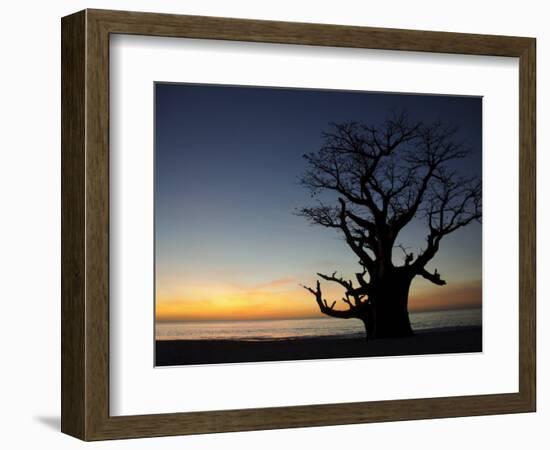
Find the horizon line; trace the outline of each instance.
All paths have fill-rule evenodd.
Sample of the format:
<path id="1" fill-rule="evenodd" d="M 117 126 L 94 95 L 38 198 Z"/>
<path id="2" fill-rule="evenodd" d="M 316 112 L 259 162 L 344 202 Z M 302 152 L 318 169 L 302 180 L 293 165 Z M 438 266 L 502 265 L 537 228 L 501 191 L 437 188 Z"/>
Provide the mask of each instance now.
<path id="1" fill-rule="evenodd" d="M 301 320 L 324 319 L 334 319 L 334 318 L 321 315 L 316 315 L 314 316 L 303 316 L 299 317 L 295 316 L 281 317 L 247 318 L 231 318 L 209 319 L 160 319 L 155 316 L 155 323 L 164 323 L 187 322 L 241 322 L 264 321 L 291 320 Z M 482 303 L 478 306 L 467 305 L 463 307 L 446 308 L 426 309 L 415 310 L 409 311 L 409 314 L 436 312 L 454 311 L 473 310 L 482 310 L 483 308 Z"/>

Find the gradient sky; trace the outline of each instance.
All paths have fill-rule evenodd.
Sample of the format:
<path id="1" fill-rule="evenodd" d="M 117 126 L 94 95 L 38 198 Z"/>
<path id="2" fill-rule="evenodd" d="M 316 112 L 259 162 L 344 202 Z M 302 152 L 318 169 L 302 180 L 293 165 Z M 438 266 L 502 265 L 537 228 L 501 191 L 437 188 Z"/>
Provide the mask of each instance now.
<path id="1" fill-rule="evenodd" d="M 459 127 L 458 138 L 472 153 L 453 167 L 467 175 L 481 175 L 481 97 L 467 97 L 393 94 L 323 90 L 266 88 L 157 83 L 155 88 L 155 202 L 156 288 L 156 317 L 160 320 L 205 320 L 322 317 L 312 295 L 301 288 L 300 284 L 314 285 L 317 272 L 330 273 L 335 270 L 347 277 L 358 270 L 357 259 L 336 231 L 308 224 L 305 219 L 292 214 L 298 208 L 313 204 L 308 191 L 298 184 L 298 177 L 307 169 L 302 154 L 319 149 L 322 143 L 321 133 L 330 122 L 361 121 L 378 124 L 392 111 L 407 110 L 411 119 L 427 121 L 439 120 Z M 473 224 L 445 238 L 440 251 L 428 267 L 437 268 L 449 285 L 443 287 L 435 286 L 421 278 L 416 278 L 411 289 L 410 310 L 420 310 L 460 308 L 481 305 L 481 225 Z M 398 240 L 416 254 L 425 243 L 425 222 L 415 221 L 402 231 Z M 340 289 L 324 281 L 323 294 L 328 299 L 341 299 Z M 399 249 L 394 261 L 401 262 Z"/>

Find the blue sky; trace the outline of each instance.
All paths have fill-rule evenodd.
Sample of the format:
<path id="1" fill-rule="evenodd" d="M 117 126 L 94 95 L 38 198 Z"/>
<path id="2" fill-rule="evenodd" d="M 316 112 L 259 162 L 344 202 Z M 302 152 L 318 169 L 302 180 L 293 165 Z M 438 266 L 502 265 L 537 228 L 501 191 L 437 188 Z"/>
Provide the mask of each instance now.
<path id="1" fill-rule="evenodd" d="M 158 83 L 155 87 L 155 228 L 157 302 L 170 304 L 170 311 L 182 310 L 180 317 L 187 317 L 185 311 L 200 310 L 200 305 L 215 311 L 215 304 L 224 302 L 226 314 L 231 313 L 231 299 L 244 298 L 253 303 L 257 292 L 258 302 L 269 303 L 296 301 L 301 314 L 314 315 L 315 302 L 300 291 L 299 283 L 313 283 L 316 272 L 337 270 L 344 274 L 357 270 L 356 259 L 335 231 L 308 225 L 304 218 L 294 215 L 295 209 L 313 204 L 309 194 L 297 181 L 306 168 L 302 154 L 319 149 L 322 143 L 321 133 L 331 122 L 362 121 L 373 124 L 381 123 L 392 111 L 407 110 L 411 119 L 429 122 L 438 120 L 458 127 L 457 137 L 472 153 L 453 167 L 466 175 L 481 175 L 481 98 L 317 90 Z M 474 286 L 468 295 L 481 300 L 481 225 L 475 224 L 460 230 L 443 241 L 442 249 L 432 263 L 448 282 L 446 296 L 465 285 Z M 425 237 L 424 222 L 415 221 L 403 231 L 398 241 L 414 249 L 422 247 Z M 438 288 L 420 280 L 414 282 L 412 294 L 422 297 Z"/>

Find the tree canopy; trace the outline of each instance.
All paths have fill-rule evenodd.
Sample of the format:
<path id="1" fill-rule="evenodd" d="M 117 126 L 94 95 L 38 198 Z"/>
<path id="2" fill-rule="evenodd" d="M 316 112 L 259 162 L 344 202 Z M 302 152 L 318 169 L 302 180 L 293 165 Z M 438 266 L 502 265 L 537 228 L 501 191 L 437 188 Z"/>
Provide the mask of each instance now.
<path id="1" fill-rule="evenodd" d="M 305 287 L 316 296 L 321 312 L 336 317 L 353 317 L 361 314 L 375 288 L 390 277 L 398 276 L 412 279 L 418 275 L 438 285 L 446 284 L 437 271 L 430 272 L 425 268 L 439 250 L 442 239 L 458 229 L 482 218 L 482 181 L 476 176 L 467 177 L 455 170 L 456 161 L 466 157 L 469 153 L 458 140 L 456 129 L 438 122 L 432 124 L 412 120 L 403 112 L 393 115 L 377 126 L 360 122 L 334 123 L 323 135 L 323 144 L 319 150 L 305 154 L 308 168 L 301 178 L 301 183 L 317 200 L 315 205 L 302 208 L 297 212 L 313 224 L 334 229 L 340 233 L 349 247 L 358 258 L 362 271 L 355 274 L 355 281 L 343 279 L 336 274 L 318 274 L 321 279 L 337 283 L 345 289 L 344 301 L 349 310 L 341 311 L 335 309 L 335 301 L 329 303 L 322 297 L 320 283 L 315 288 Z M 425 246 L 416 256 L 398 243 L 399 233 L 414 219 L 423 220 L 426 226 Z M 393 261 L 392 254 L 395 247 L 401 247 L 405 255 L 401 264 Z"/>

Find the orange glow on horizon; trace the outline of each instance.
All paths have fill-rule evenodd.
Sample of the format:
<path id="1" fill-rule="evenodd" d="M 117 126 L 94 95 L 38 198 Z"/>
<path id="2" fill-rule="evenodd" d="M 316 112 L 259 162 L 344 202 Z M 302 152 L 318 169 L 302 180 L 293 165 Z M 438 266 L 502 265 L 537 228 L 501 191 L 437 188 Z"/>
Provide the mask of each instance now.
<path id="1" fill-rule="evenodd" d="M 299 285 L 298 281 L 292 278 L 284 278 L 253 286 L 242 286 L 234 284 L 225 284 L 211 285 L 207 283 L 200 285 L 187 285 L 169 293 L 170 295 L 158 295 L 156 305 L 156 319 L 160 321 L 236 320 L 273 319 L 327 317 L 320 312 L 313 296 Z M 452 283 L 444 287 L 425 285 L 410 288 L 409 311 L 422 311 L 481 307 L 481 280 L 472 281 Z M 322 283 L 323 296 L 329 300 L 339 300 L 342 296 L 341 290 L 329 283 Z M 348 308 L 342 301 L 337 301 L 336 309 Z"/>
<path id="2" fill-rule="evenodd" d="M 412 288 L 409 300 L 409 311 L 422 311 L 471 308 L 479 308 L 482 304 L 482 285 L 481 280 L 475 280 L 460 283 L 456 283 L 441 287 L 437 286 L 429 286 L 424 289 L 416 289 Z"/>

